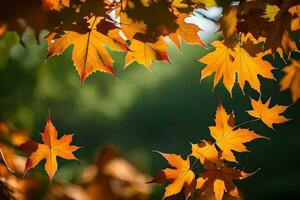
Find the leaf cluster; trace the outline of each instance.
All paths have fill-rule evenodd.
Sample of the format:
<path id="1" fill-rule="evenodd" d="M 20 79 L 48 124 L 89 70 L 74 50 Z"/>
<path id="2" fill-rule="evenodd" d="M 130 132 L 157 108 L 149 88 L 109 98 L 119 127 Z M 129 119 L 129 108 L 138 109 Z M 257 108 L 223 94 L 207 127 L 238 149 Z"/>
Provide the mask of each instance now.
<path id="1" fill-rule="evenodd" d="M 215 117 L 215 125 L 209 126 L 210 134 L 213 140 L 203 140 L 195 144 L 191 144 L 191 153 L 184 160 L 180 155 L 163 153 L 159 152 L 168 162 L 171 167 L 160 171 L 150 183 L 161 183 L 168 182 L 168 185 L 165 189 L 164 199 L 178 196 L 183 189 L 186 199 L 214 199 L 221 200 L 226 195 L 230 196 L 237 199 L 241 198 L 239 191 L 235 185 L 235 181 L 244 179 L 251 176 L 257 172 L 247 173 L 239 169 L 239 164 L 234 154 L 239 153 L 248 152 L 248 148 L 244 144 L 256 139 L 267 138 L 258 134 L 254 131 L 241 127 L 259 120 L 272 129 L 274 123 L 283 123 L 289 121 L 282 114 L 288 107 L 277 105 L 270 107 L 270 100 L 264 103 L 261 99 L 257 100 L 251 99 L 252 110 L 247 111 L 249 115 L 255 118 L 246 122 L 236 125 L 234 113 L 227 113 L 221 102 L 218 106 Z M 202 169 L 197 177 L 196 174 L 200 166 Z M 196 160 L 191 164 L 192 159 Z"/>

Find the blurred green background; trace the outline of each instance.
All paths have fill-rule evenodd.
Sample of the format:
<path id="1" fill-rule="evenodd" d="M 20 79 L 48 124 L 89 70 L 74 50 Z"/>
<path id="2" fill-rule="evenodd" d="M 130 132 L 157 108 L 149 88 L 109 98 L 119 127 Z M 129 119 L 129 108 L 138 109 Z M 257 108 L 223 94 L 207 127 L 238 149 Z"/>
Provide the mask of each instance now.
<path id="1" fill-rule="evenodd" d="M 249 95 L 256 98 L 258 94 L 247 87 L 245 96 L 239 87 L 235 86 L 232 99 L 221 84 L 216 89 L 212 91 L 212 76 L 200 82 L 200 71 L 205 66 L 196 61 L 212 49 L 182 44 L 181 51 L 172 46 L 168 49 L 172 64 L 154 62 L 151 71 L 140 65 L 134 64 L 124 71 L 124 54 L 113 52 L 114 66 L 117 72 L 117 80 L 110 75 L 98 72 L 89 77 L 81 88 L 79 77 L 71 61 L 72 46 L 61 56 L 51 58 L 45 62 L 44 58 L 46 54 L 47 45 L 42 33 L 38 43 L 29 28 L 24 34 L 22 39 L 27 47 L 19 45 L 17 36 L 13 33 L 7 33 L 0 41 L 0 119 L 10 121 L 18 127 L 26 128 L 33 133 L 32 137 L 38 141 L 42 140 L 38 133 L 43 129 L 50 108 L 52 120 L 60 134 L 69 133 L 75 133 L 74 144 L 85 147 L 75 152 L 81 163 L 73 161 L 64 162 L 60 160 L 61 165 L 55 179 L 71 180 L 88 164 L 93 162 L 96 151 L 106 144 L 113 144 L 133 163 L 142 171 L 151 175 L 155 174 L 157 170 L 167 167 L 167 163 L 157 154 L 151 151 L 173 152 L 185 156 L 190 153 L 190 142 L 195 143 L 203 139 L 210 139 L 208 126 L 213 124 L 216 107 L 220 98 L 228 112 L 234 110 L 237 117 L 237 124 L 251 119 L 244 111 L 250 108 Z M 300 121 L 299 117 L 300 105 L 299 101 L 294 105 L 290 106 L 285 116 L 294 119 L 282 125 L 275 125 L 276 132 L 258 122 L 248 125 L 252 129 L 272 140 L 257 140 L 247 145 L 251 153 L 239 154 L 240 168 L 250 172 L 261 169 L 257 174 L 237 184 L 247 199 L 296 199 L 300 197 L 300 144 Z M 291 101 L 289 92 L 279 92 L 278 84 L 274 81 L 262 79 L 262 94 L 263 101 L 272 96 L 272 105 L 277 104 L 290 105 Z M 276 68 L 280 69 L 286 65 L 278 56 L 268 58 Z M 163 196 L 163 186 L 156 186 L 155 191 L 151 199 L 156 200 Z M 274 74 L 279 80 L 283 74 L 278 70 L 274 70 Z M 292 57 L 300 57 L 293 53 Z"/>

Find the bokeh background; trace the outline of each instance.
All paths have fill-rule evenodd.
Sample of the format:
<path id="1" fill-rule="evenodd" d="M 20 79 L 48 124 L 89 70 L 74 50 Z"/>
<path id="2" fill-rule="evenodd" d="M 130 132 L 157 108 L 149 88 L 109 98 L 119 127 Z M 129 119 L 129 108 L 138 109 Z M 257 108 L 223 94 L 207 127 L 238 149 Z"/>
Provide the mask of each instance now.
<path id="1" fill-rule="evenodd" d="M 74 144 L 84 147 L 75 153 L 81 162 L 59 160 L 60 165 L 59 170 L 55 178 L 70 181 L 88 165 L 94 161 L 96 152 L 106 144 L 114 145 L 124 156 L 140 170 L 146 174 L 153 175 L 159 170 L 168 166 L 164 159 L 152 150 L 176 153 L 185 156 L 190 153 L 190 143 L 195 143 L 203 139 L 210 139 L 208 126 L 213 125 L 214 114 L 220 98 L 228 112 L 234 110 L 238 124 L 251 119 L 244 111 L 251 108 L 249 97 L 258 98 L 258 94 L 247 86 L 244 95 L 239 87 L 235 85 L 232 99 L 221 84 L 216 89 L 212 89 L 213 77 L 205 79 L 200 82 L 200 73 L 204 66 L 196 60 L 214 49 L 187 45 L 183 43 L 180 50 L 171 45 L 169 49 L 171 64 L 154 62 L 151 71 L 140 65 L 134 64 L 124 71 L 124 53 L 111 52 L 115 61 L 114 66 L 117 72 L 117 78 L 98 72 L 89 77 L 81 87 L 79 77 L 71 61 L 72 46 L 61 56 L 52 58 L 44 62 L 48 44 L 43 39 L 45 32 L 41 33 L 39 40 L 35 38 L 31 30 L 27 29 L 22 37 L 25 47 L 20 44 L 15 33 L 8 33 L 0 41 L 0 119 L 10 121 L 16 126 L 29 130 L 34 140 L 41 141 L 39 132 L 43 130 L 50 108 L 52 120 L 60 134 L 69 133 L 75 133 Z M 270 138 L 272 140 L 257 140 L 248 144 L 250 153 L 239 154 L 240 168 L 250 172 L 260 169 L 254 176 L 238 183 L 240 189 L 246 199 L 296 199 L 300 197 L 299 187 L 300 183 L 300 105 L 299 101 L 289 107 L 285 114 L 292 120 L 284 124 L 275 125 L 275 131 L 270 129 L 259 122 L 248 124 L 250 128 L 258 133 Z M 272 96 L 272 105 L 277 104 L 290 105 L 291 100 L 289 92 L 280 92 L 276 81 L 261 79 L 262 85 L 262 97 L 264 101 Z M 287 64 L 276 55 L 275 58 L 267 57 L 273 64 L 276 69 L 274 73 L 279 80 L 283 75 L 279 70 Z M 161 199 L 164 190 L 163 186 L 156 186 L 150 200 Z M 219 36 L 204 35 L 208 43 Z M 42 171 L 43 164 L 33 171 Z M 47 176 L 44 172 L 45 184 L 47 184 Z M 299 55 L 293 54 L 292 57 L 299 59 Z"/>

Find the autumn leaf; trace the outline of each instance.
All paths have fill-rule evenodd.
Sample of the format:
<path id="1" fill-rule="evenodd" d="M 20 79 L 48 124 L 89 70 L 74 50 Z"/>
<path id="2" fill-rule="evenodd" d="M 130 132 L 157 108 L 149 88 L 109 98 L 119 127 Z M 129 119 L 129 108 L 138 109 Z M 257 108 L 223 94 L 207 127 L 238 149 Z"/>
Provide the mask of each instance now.
<path id="1" fill-rule="evenodd" d="M 214 0 L 191 0 L 192 2 L 198 4 L 202 4 L 206 7 L 212 7 L 217 5 L 216 1 Z"/>
<path id="2" fill-rule="evenodd" d="M 126 13 L 122 12 L 120 14 L 120 19 L 121 23 L 120 23 L 122 30 L 123 33 L 126 37 L 126 39 L 131 40 L 132 40 L 137 33 L 144 34 L 146 34 L 147 30 L 147 25 L 142 21 L 134 20 L 129 17 L 128 16 Z"/>
<path id="3" fill-rule="evenodd" d="M 280 9 L 278 6 L 274 5 L 267 4 L 265 10 L 265 14 L 266 15 L 262 16 L 270 21 L 274 21 L 275 16 L 276 16 Z"/>
<path id="4" fill-rule="evenodd" d="M 229 43 L 230 44 L 232 40 L 232 38 L 236 32 L 236 27 L 238 19 L 237 20 L 238 7 L 233 7 L 235 6 L 228 8 L 225 12 L 223 16 L 221 17 L 219 21 L 220 23 L 220 31 L 222 31 L 224 37 L 225 43 Z"/>
<path id="5" fill-rule="evenodd" d="M 105 48 L 106 46 L 112 48 L 110 49 L 121 51 L 125 49 L 124 44 L 125 43 L 121 43 L 117 34 L 115 31 L 109 31 L 107 36 L 97 31 L 97 25 L 104 19 L 101 17 L 93 17 L 87 22 L 90 24 L 89 31 L 83 34 L 73 31 L 67 31 L 60 35 L 56 33 L 52 33 L 47 36 L 48 44 L 48 53 L 47 58 L 48 58 L 54 55 L 59 55 L 63 53 L 67 47 L 68 47 L 72 44 L 74 45 L 72 57 L 75 66 L 80 76 L 82 84 L 86 78 L 91 74 L 96 71 L 100 71 L 112 74 L 114 75 L 113 62 L 112 58 L 108 52 Z"/>
<path id="6" fill-rule="evenodd" d="M 186 8 L 189 6 L 183 1 L 185 0 L 172 0 L 171 5 L 172 6 L 178 8 Z"/>
<path id="7" fill-rule="evenodd" d="M 101 151 L 98 152 L 96 158 L 96 163 L 91 165 L 85 168 L 80 176 L 79 181 L 84 187 L 88 195 L 89 199 L 95 200 L 105 198 L 105 200 L 116 200 L 114 199 L 127 200 L 131 199 L 138 200 L 145 200 L 150 195 L 152 190 L 152 186 L 148 184 L 145 184 L 148 179 L 149 181 L 149 176 L 141 172 L 138 168 L 123 157 L 119 151 L 110 145 L 106 145 L 101 147 Z"/>
<path id="8" fill-rule="evenodd" d="M 187 199 L 191 195 L 194 190 L 195 186 L 195 175 L 191 168 L 190 163 L 190 161 L 189 156 L 185 161 L 181 156 L 174 154 L 169 154 L 158 152 L 160 154 L 164 157 L 173 168 L 165 168 L 167 169 L 161 171 L 150 183 L 161 183 L 167 181 L 171 182 L 170 183 L 165 189 L 165 193 L 163 199 L 164 199 L 170 196 L 175 195 L 181 192 L 182 188 L 186 189 L 185 190 L 185 195 Z"/>
<path id="9" fill-rule="evenodd" d="M 266 34 L 266 41 L 264 45 L 266 51 L 267 50 L 271 49 L 272 54 L 274 54 L 278 48 L 282 48 L 282 43 L 283 37 L 286 31 L 291 29 L 291 22 L 292 18 L 290 13 L 287 11 L 285 12 L 281 11 L 275 16 L 274 21 L 270 21 L 266 26 L 267 27 L 265 31 L 266 31 L 265 36 Z"/>
<path id="10" fill-rule="evenodd" d="M 206 67 L 202 70 L 201 75 L 201 80 L 215 73 L 214 80 L 214 88 L 221 80 L 223 76 L 223 83 L 227 90 L 231 93 L 233 86 L 235 82 L 235 70 L 233 67 L 233 61 L 235 53 L 233 49 L 226 46 L 220 41 L 216 41 L 211 44 L 215 47 L 215 51 L 212 52 L 200 59 L 199 61 L 206 64 Z"/>
<path id="11" fill-rule="evenodd" d="M 176 32 L 169 34 L 168 36 L 173 43 L 179 48 L 180 48 L 180 38 L 184 40 L 186 43 L 191 44 L 198 44 L 204 46 L 206 46 L 200 38 L 198 34 L 198 33 L 200 30 L 198 26 L 194 24 L 190 23 L 188 23 L 185 21 L 187 17 L 190 17 L 186 14 L 182 13 L 177 15 L 176 23 L 178 24 L 178 28 L 177 28 Z"/>
<path id="12" fill-rule="evenodd" d="M 258 119 L 262 120 L 262 122 L 266 124 L 268 127 L 273 128 L 273 124 L 276 123 L 276 124 L 281 123 L 288 121 L 288 119 L 283 116 L 282 113 L 286 110 L 288 106 L 274 105 L 276 106 L 270 107 L 270 99 L 267 100 L 264 104 L 260 98 L 257 102 L 253 99 L 251 99 L 252 110 L 247 111 L 249 115 Z"/>
<path id="13" fill-rule="evenodd" d="M 218 109 L 217 107 L 215 122 L 215 126 L 210 126 L 209 128 L 211 136 L 215 139 L 215 143 L 222 151 L 222 158 L 229 161 L 233 162 L 237 162 L 235 157 L 232 151 L 240 152 L 244 152 L 248 151 L 244 143 L 249 142 L 256 139 L 265 137 L 259 135 L 254 132 L 247 129 L 239 128 L 234 127 L 234 116 L 227 113 L 222 105 L 223 104 L 219 104 Z"/>
<path id="14" fill-rule="evenodd" d="M 204 164 L 208 161 L 211 162 L 215 163 L 219 163 L 219 153 L 214 145 L 214 144 L 209 141 L 204 141 L 206 140 L 202 141 L 197 144 L 192 144 L 192 153 L 191 155 L 200 160 L 201 163 Z"/>
<path id="15" fill-rule="evenodd" d="M 247 81 L 251 87 L 260 93 L 261 93 L 260 88 L 261 85 L 258 76 L 259 75 L 265 78 L 270 79 L 275 79 L 272 73 L 273 68 L 271 64 L 267 61 L 263 59 L 264 54 L 263 53 L 259 53 L 251 52 L 253 49 L 252 45 L 249 49 L 246 45 L 241 46 L 237 45 L 235 49 L 236 54 L 234 59 L 233 66 L 237 73 L 237 81 L 241 88 L 243 89 Z"/>
<path id="16" fill-rule="evenodd" d="M 51 181 L 58 167 L 57 161 L 57 157 L 59 157 L 70 160 L 73 159 L 78 159 L 74 156 L 73 152 L 77 150 L 79 147 L 70 144 L 72 141 L 73 135 L 64 135 L 59 139 L 57 139 L 58 135 L 57 131 L 51 121 L 50 115 L 47 120 L 44 132 L 41 134 L 42 138 L 43 144 L 37 143 L 37 149 L 32 151 L 28 148 L 32 147 L 32 141 L 29 143 L 25 143 L 21 145 L 20 149 L 26 152 L 32 152 L 27 160 L 25 168 L 25 173 L 29 171 L 29 170 L 33 168 L 44 159 L 46 160 L 45 169 Z"/>
<path id="17" fill-rule="evenodd" d="M 293 102 L 296 102 L 300 97 L 300 89 L 299 91 L 300 85 L 300 62 L 296 60 L 292 60 L 292 63 L 284 68 L 283 67 L 283 72 L 286 74 L 280 82 L 280 89 L 281 91 L 289 89 L 291 92 L 291 94 Z"/>
<path id="18" fill-rule="evenodd" d="M 170 60 L 167 52 L 167 48 L 168 46 L 164 39 L 161 36 L 157 42 L 153 43 L 149 42 L 145 42 L 135 39 L 132 40 L 130 45 L 129 47 L 130 51 L 127 54 L 125 58 L 125 68 L 132 63 L 136 61 L 138 63 L 143 65 L 147 68 L 150 69 L 153 61 L 156 60 L 165 61 L 169 63 L 170 63 Z"/>
<path id="19" fill-rule="evenodd" d="M 70 5 L 70 0 L 42 0 L 43 6 L 45 9 L 50 10 L 58 10 L 58 11 L 64 7 L 69 7 Z"/>
<path id="20" fill-rule="evenodd" d="M 204 165 L 205 171 L 206 172 L 201 173 L 200 176 L 197 180 L 197 186 L 196 188 L 200 190 L 201 195 L 200 198 L 203 199 L 207 199 L 207 197 L 210 197 L 212 193 L 214 193 L 215 199 L 218 200 L 222 200 L 223 196 L 225 192 L 232 196 L 233 197 L 239 198 L 239 193 L 237 188 L 234 182 L 233 181 L 237 180 L 241 180 L 251 176 L 256 172 L 250 174 L 243 172 L 245 171 L 234 169 L 235 168 L 230 168 L 223 164 L 222 166 L 218 167 L 213 163 L 208 163 Z"/>
<path id="21" fill-rule="evenodd" d="M 256 90 L 260 93 L 260 83 L 258 75 L 268 79 L 274 79 L 272 72 L 273 68 L 271 64 L 263 59 L 264 53 L 257 51 L 258 47 L 252 41 L 251 37 L 248 34 L 242 38 L 243 42 L 241 45 L 234 45 L 233 47 L 229 47 L 225 45 L 225 41 L 216 41 L 212 44 L 215 48 L 215 50 L 202 58 L 199 61 L 207 65 L 202 71 L 201 76 L 201 80 L 215 73 L 214 82 L 214 87 L 220 82 L 223 76 L 223 83 L 226 89 L 232 94 L 232 89 L 236 80 L 243 90 L 247 81 L 251 87 Z"/>
<path id="22" fill-rule="evenodd" d="M 294 16 L 291 22 L 291 31 L 296 31 L 300 29 L 300 5 L 296 5 L 294 6 L 290 8 L 289 7 L 289 12 Z"/>
<path id="23" fill-rule="evenodd" d="M 22 156 L 17 155 L 15 149 L 10 146 L 17 146 L 23 143 L 30 141 L 29 134 L 27 131 L 20 129 L 15 129 L 12 125 L 11 123 L 4 121 L 0 121 L 0 173 L 2 177 L 7 177 L 11 175 L 24 173 L 23 172 L 23 168 L 19 166 L 21 166 L 25 164 L 25 160 Z"/>

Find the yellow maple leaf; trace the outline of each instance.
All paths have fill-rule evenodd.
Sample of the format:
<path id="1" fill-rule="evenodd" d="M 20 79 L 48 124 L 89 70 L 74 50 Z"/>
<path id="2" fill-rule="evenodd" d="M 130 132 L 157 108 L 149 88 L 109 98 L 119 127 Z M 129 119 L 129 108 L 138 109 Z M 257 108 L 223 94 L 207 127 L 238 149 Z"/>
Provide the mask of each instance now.
<path id="1" fill-rule="evenodd" d="M 201 163 L 204 164 L 208 161 L 216 163 L 220 162 L 219 161 L 219 154 L 214 144 L 209 141 L 204 141 L 206 140 L 202 141 L 197 144 L 192 144 L 192 153 L 191 155 L 200 160 Z"/>
<path id="2" fill-rule="evenodd" d="M 215 143 L 222 151 L 222 158 L 229 161 L 237 162 L 235 157 L 232 151 L 233 150 L 237 152 L 244 152 L 248 151 L 244 143 L 249 142 L 256 139 L 265 137 L 259 135 L 254 132 L 247 129 L 237 128 L 234 127 L 234 116 L 227 113 L 222 105 L 223 104 L 219 104 L 218 109 L 217 107 L 215 122 L 215 126 L 210 126 L 209 128 L 211 136 L 215 139 Z"/>
<path id="3" fill-rule="evenodd" d="M 127 52 L 125 59 L 125 68 L 129 65 L 135 61 L 138 63 L 143 65 L 149 69 L 151 68 L 152 62 L 154 60 L 158 60 L 163 61 L 170 62 L 169 56 L 168 56 L 167 52 L 167 48 L 168 46 L 163 37 L 161 37 L 154 43 L 149 42 L 145 42 L 135 39 L 133 39 L 129 47 L 130 51 Z"/>
<path id="4" fill-rule="evenodd" d="M 265 10 L 265 15 L 262 16 L 265 18 L 270 20 L 268 21 L 274 21 L 275 16 L 276 16 L 279 11 L 280 10 L 278 6 L 274 5 L 267 4 Z"/>
<path id="5" fill-rule="evenodd" d="M 260 82 L 258 76 L 259 75 L 265 78 L 270 79 L 275 79 L 272 73 L 273 68 L 271 64 L 267 61 L 262 58 L 265 55 L 262 53 L 255 55 L 250 55 L 249 50 L 248 48 L 247 50 L 242 46 L 237 45 L 235 48 L 236 53 L 233 64 L 233 68 L 235 68 L 237 73 L 237 81 L 241 88 L 243 89 L 244 87 L 246 82 L 248 82 L 250 86 L 256 90 L 260 93 Z"/>
<path id="6" fill-rule="evenodd" d="M 146 34 L 147 28 L 146 24 L 142 21 L 139 21 L 135 20 L 135 21 L 129 17 L 128 16 L 126 13 L 122 12 L 121 11 L 120 16 L 121 26 L 123 34 L 125 35 L 128 40 L 132 40 L 137 33 Z"/>
<path id="7" fill-rule="evenodd" d="M 217 6 L 217 4 L 215 0 L 192 0 L 193 3 L 200 4 L 204 5 L 206 7 L 210 7 Z"/>
<path id="8" fill-rule="evenodd" d="M 273 128 L 273 124 L 276 123 L 276 124 L 281 123 L 288 121 L 288 119 L 283 116 L 282 113 L 286 110 L 288 106 L 275 105 L 275 106 L 269 108 L 270 104 L 270 99 L 267 100 L 265 104 L 263 103 L 261 99 L 260 98 L 257 102 L 253 99 L 251 99 L 251 103 L 253 110 L 251 110 L 247 111 L 250 116 L 251 114 L 251 116 L 259 119 L 268 126 L 268 127 Z"/>
<path id="9" fill-rule="evenodd" d="M 55 55 L 59 55 L 63 53 L 67 47 L 73 44 L 74 45 L 72 57 L 75 66 L 80 76 L 82 84 L 86 78 L 91 74 L 96 71 L 100 71 L 112 74 L 114 75 L 113 62 L 112 58 L 108 52 L 104 47 L 107 46 L 114 50 L 122 51 L 126 49 L 125 45 L 120 38 L 116 29 L 109 32 L 107 36 L 97 31 L 97 24 L 99 24 L 101 20 L 105 19 L 102 17 L 93 17 L 87 22 L 90 24 L 88 32 L 83 34 L 73 31 L 65 31 L 64 34 L 56 36 L 58 35 L 56 33 L 52 33 L 47 36 L 48 44 L 48 51 L 47 58 Z"/>
<path id="10" fill-rule="evenodd" d="M 215 47 L 215 51 L 212 52 L 200 59 L 199 61 L 206 64 L 207 66 L 202 70 L 201 75 L 201 80 L 215 73 L 214 82 L 214 88 L 220 81 L 223 76 L 223 83 L 227 90 L 231 93 L 233 86 L 235 82 L 235 70 L 233 67 L 233 61 L 235 53 L 233 49 L 229 48 L 223 44 L 224 43 L 220 41 L 216 41 L 211 44 Z"/>
<path id="11" fill-rule="evenodd" d="M 260 93 L 260 82 L 258 76 L 259 75 L 265 78 L 274 79 L 272 72 L 273 68 L 271 64 L 261 58 L 264 56 L 263 52 L 259 52 L 256 43 L 262 40 L 254 40 L 248 34 L 242 38 L 242 45 L 236 45 L 233 47 L 229 47 L 224 44 L 225 41 L 216 41 L 211 44 L 215 47 L 215 50 L 202 58 L 199 61 L 207 65 L 202 71 L 201 74 L 201 80 L 215 73 L 214 82 L 214 87 L 220 82 L 223 76 L 223 83 L 225 87 L 231 94 L 235 81 L 235 79 L 243 90 L 247 81 L 251 87 L 256 90 Z"/>
<path id="12" fill-rule="evenodd" d="M 190 163 L 190 161 L 189 156 L 185 161 L 181 156 L 174 154 L 169 154 L 158 152 L 159 153 L 164 157 L 173 168 L 165 168 L 167 169 L 161 171 L 150 183 L 161 183 L 167 181 L 171 182 L 170 183 L 165 189 L 165 193 L 163 199 L 164 199 L 170 196 L 175 195 L 181 192 L 182 188 L 185 188 L 185 194 L 186 198 L 190 197 L 196 185 L 195 179 L 195 175 L 191 168 Z"/>
<path id="13" fill-rule="evenodd" d="M 186 8 L 189 6 L 187 4 L 183 2 L 185 0 L 172 0 L 171 5 L 172 6 L 178 8 Z"/>
<path id="14" fill-rule="evenodd" d="M 300 97 L 300 89 L 299 91 L 300 85 L 300 62 L 296 60 L 292 60 L 292 63 L 289 65 L 283 68 L 283 72 L 286 74 L 280 82 L 280 89 L 281 91 L 289 89 L 291 92 L 291 94 L 293 102 L 296 102 Z"/>

